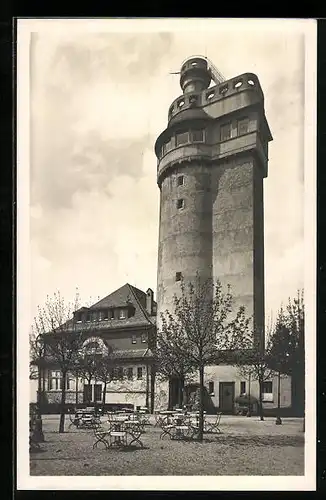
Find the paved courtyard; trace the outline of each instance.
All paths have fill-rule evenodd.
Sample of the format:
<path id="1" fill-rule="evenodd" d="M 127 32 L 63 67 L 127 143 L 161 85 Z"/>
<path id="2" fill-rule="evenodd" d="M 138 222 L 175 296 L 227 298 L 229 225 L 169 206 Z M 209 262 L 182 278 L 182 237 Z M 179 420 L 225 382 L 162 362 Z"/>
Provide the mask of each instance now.
<path id="1" fill-rule="evenodd" d="M 205 434 L 203 443 L 186 441 L 160 440 L 161 429 L 152 425 L 146 427 L 146 431 L 142 438 L 144 448 L 119 450 L 115 449 L 106 450 L 101 444 L 93 450 L 94 435 L 92 430 L 80 430 L 70 426 L 68 417 L 66 424 L 66 433 L 58 434 L 59 415 L 43 416 L 43 428 L 46 442 L 41 443 L 41 451 L 31 454 L 30 467 L 31 475 L 59 476 L 114 475 L 263 475 L 304 475 L 304 434 L 302 430 L 302 419 L 284 418 L 283 425 L 275 426 L 275 418 L 268 417 L 262 423 L 257 417 L 221 416 L 221 434 Z"/>

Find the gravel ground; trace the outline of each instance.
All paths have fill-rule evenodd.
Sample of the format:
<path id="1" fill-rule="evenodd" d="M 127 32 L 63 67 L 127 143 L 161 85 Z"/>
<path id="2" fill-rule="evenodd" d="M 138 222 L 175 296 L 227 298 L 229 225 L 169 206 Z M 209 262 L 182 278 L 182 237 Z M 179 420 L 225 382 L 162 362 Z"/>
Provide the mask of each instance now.
<path id="1" fill-rule="evenodd" d="M 102 444 L 93 450 L 94 435 L 92 430 L 78 430 L 73 427 L 69 428 L 69 419 L 64 434 L 58 434 L 59 416 L 44 416 L 43 427 L 46 442 L 41 443 L 41 451 L 30 455 L 30 474 L 46 476 L 125 475 L 279 475 L 304 475 L 304 438 L 301 419 L 283 419 L 283 425 L 276 427 L 274 418 L 267 418 L 262 422 L 255 417 L 250 418 L 230 416 L 223 416 L 220 425 L 222 433 L 217 435 L 205 434 L 204 443 L 194 442 L 172 441 L 168 439 L 160 440 L 161 429 L 152 425 L 147 427 L 142 439 L 145 448 L 136 448 L 123 450 L 115 449 L 106 450 Z"/>

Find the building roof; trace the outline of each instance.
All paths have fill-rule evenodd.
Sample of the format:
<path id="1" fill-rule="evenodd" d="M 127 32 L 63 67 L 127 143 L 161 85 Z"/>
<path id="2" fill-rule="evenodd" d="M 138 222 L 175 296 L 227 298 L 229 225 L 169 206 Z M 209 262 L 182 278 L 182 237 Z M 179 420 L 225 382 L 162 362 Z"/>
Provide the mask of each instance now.
<path id="1" fill-rule="evenodd" d="M 123 319 L 114 319 L 101 321 L 99 327 L 104 326 L 110 328 L 141 325 L 146 324 L 150 325 L 155 324 L 155 316 L 148 313 L 146 309 L 146 293 L 139 289 L 127 283 L 90 307 L 89 310 L 96 310 L 108 308 L 114 308 L 125 307 L 128 305 L 132 305 L 135 310 L 135 314 L 129 318 Z M 153 306 L 156 307 L 156 303 L 153 299 Z"/>
<path id="2" fill-rule="evenodd" d="M 143 349 L 138 349 L 118 350 L 114 350 L 114 357 L 119 359 L 128 358 L 134 359 L 137 358 L 148 358 L 153 357 L 153 353 L 152 353 L 151 349 L 147 348 Z"/>

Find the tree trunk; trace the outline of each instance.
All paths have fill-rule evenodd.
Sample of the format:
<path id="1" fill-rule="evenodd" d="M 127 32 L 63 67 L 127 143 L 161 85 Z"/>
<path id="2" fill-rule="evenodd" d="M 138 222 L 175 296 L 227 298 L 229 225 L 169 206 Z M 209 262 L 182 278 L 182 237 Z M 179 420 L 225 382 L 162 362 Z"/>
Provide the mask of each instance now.
<path id="1" fill-rule="evenodd" d="M 38 365 L 38 381 L 37 400 L 37 414 L 38 418 L 41 418 L 42 410 L 41 412 L 42 396 L 42 374 L 41 369 Z"/>
<path id="2" fill-rule="evenodd" d="M 178 402 L 181 409 L 183 407 L 184 399 L 184 377 L 182 377 L 180 378 L 179 387 L 179 400 Z"/>
<path id="3" fill-rule="evenodd" d="M 172 408 L 172 380 L 174 380 L 170 378 L 169 381 L 169 388 L 168 405 L 168 410 L 171 410 Z"/>
<path id="4" fill-rule="evenodd" d="M 77 408 L 79 400 L 78 397 L 78 374 L 76 374 L 76 378 L 75 391 L 75 402 Z"/>
<path id="5" fill-rule="evenodd" d="M 199 371 L 200 392 L 199 393 L 199 426 L 198 439 L 201 443 L 203 440 L 204 416 L 204 366 L 200 366 Z"/>
<path id="6" fill-rule="evenodd" d="M 146 398 L 145 405 L 148 410 L 149 408 L 149 375 L 149 368 L 147 363 L 146 365 Z"/>
<path id="7" fill-rule="evenodd" d="M 280 403 L 281 385 L 281 373 L 282 372 L 278 371 L 278 408 L 276 422 L 275 420 L 276 425 L 281 425 L 282 423 L 280 412 L 281 411 L 280 408 L 281 408 Z"/>
<path id="8" fill-rule="evenodd" d="M 248 380 L 248 395 L 249 403 L 248 408 L 247 417 L 251 417 L 251 373 L 249 373 Z"/>
<path id="9" fill-rule="evenodd" d="M 263 381 L 260 380 L 259 383 L 259 412 L 260 420 L 263 421 L 264 421 L 263 408 L 263 391 L 262 393 L 263 387 Z"/>
<path id="10" fill-rule="evenodd" d="M 103 389 L 102 402 L 102 406 L 103 412 L 104 412 L 106 400 L 106 394 L 107 384 L 107 380 L 105 380 Z"/>
<path id="11" fill-rule="evenodd" d="M 67 373 L 62 373 L 62 380 L 61 395 L 60 414 L 59 433 L 64 433 L 65 417 L 65 413 L 66 393 L 66 383 Z"/>

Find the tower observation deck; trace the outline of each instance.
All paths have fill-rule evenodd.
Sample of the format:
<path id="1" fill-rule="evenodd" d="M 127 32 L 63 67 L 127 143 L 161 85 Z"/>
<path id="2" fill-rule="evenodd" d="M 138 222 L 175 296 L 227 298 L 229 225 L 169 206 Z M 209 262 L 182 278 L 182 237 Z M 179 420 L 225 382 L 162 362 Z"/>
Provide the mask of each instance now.
<path id="1" fill-rule="evenodd" d="M 268 175 L 268 144 L 272 138 L 264 112 L 264 96 L 257 76 L 249 72 L 226 80 L 210 61 L 202 56 L 192 56 L 182 63 L 180 71 L 180 85 L 183 93 L 172 102 L 168 111 L 167 127 L 156 140 L 155 151 L 157 158 L 157 181 L 160 191 L 160 213 L 157 292 L 158 316 L 167 309 L 172 311 L 173 297 L 180 289 L 180 275 L 186 281 L 194 281 L 197 271 L 203 279 L 207 278 L 220 279 L 223 285 L 230 284 L 235 307 L 245 306 L 248 314 L 253 316 L 257 332 L 264 329 L 264 236 L 263 213 L 263 179 Z"/>

